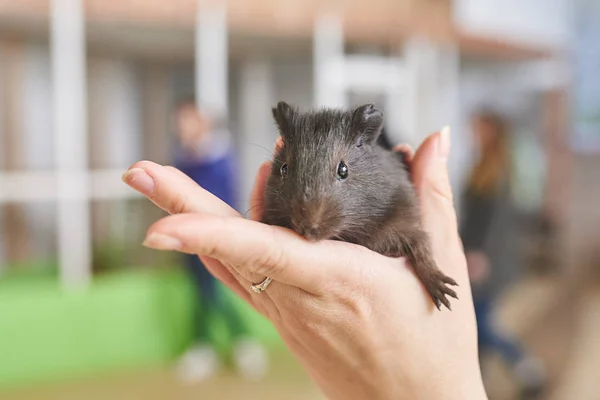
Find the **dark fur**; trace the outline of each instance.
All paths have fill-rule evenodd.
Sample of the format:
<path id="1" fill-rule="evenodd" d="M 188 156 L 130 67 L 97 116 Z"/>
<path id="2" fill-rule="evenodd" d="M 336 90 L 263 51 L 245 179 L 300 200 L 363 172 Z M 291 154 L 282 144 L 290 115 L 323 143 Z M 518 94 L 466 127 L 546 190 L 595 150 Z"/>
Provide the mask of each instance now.
<path id="1" fill-rule="evenodd" d="M 437 267 L 433 259 L 428 236 L 421 228 L 418 201 L 402 156 L 391 151 L 382 141 L 383 113 L 369 104 L 351 110 L 325 109 L 303 112 L 294 109 L 282 101 L 272 111 L 283 140 L 283 148 L 275 155 L 271 174 L 266 187 L 263 223 L 290 228 L 311 241 L 327 239 L 340 240 L 358 244 L 385 255 L 394 257 L 405 256 L 431 296 L 438 310 L 442 304 L 451 309 L 446 295 L 457 298 L 455 292 L 446 285 L 457 285 L 454 280 L 444 275 Z M 345 180 L 337 180 L 337 164 L 342 160 L 348 165 L 349 177 Z M 283 179 L 280 171 L 283 162 L 288 164 L 288 175 Z"/>

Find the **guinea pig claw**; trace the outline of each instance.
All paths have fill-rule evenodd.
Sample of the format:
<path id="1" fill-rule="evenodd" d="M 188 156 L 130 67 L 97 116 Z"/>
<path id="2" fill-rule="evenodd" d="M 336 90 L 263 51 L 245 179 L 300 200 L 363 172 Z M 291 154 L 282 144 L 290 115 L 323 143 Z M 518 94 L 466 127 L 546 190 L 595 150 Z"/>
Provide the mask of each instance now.
<path id="1" fill-rule="evenodd" d="M 458 285 L 455 280 L 449 277 L 444 275 L 443 282 L 450 285 L 457 286 L 459 286 Z"/>
<path id="2" fill-rule="evenodd" d="M 456 292 L 448 287 L 443 287 L 442 290 L 443 293 L 448 295 L 456 299 L 458 299 Z"/>

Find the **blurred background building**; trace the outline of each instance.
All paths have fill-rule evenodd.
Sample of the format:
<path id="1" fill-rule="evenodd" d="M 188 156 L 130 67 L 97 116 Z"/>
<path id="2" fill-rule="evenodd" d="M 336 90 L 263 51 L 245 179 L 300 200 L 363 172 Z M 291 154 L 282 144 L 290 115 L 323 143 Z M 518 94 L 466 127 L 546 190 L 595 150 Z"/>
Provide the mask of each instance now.
<path id="1" fill-rule="evenodd" d="M 243 0 L 215 1 L 3 0 L 0 5 L 0 390 L 6 387 L 6 399 L 33 398 L 44 390 L 60 398 L 137 398 L 130 393 L 145 393 L 142 398 L 189 397 L 194 393 L 213 393 L 234 398 L 245 384 L 231 377 L 193 389 L 179 387 L 160 372 L 138 375 L 136 371 L 160 370 L 185 347 L 190 323 L 184 311 L 194 300 L 173 259 L 140 247 L 147 226 L 162 214 L 122 183 L 119 177 L 131 163 L 142 159 L 171 164 L 173 137 L 172 111 L 179 99 L 194 95 L 198 103 L 225 115 L 240 158 L 241 212 L 247 210 L 250 187 L 258 165 L 269 157 L 277 133 L 269 110 L 279 99 L 303 107 L 327 105 L 341 106 L 373 101 L 386 111 L 386 125 L 394 140 L 417 146 L 426 135 L 449 123 L 453 133 L 451 169 L 454 190 L 460 194 L 474 156 L 469 121 L 472 112 L 481 106 L 494 107 L 509 118 L 515 138 L 512 154 L 516 180 L 513 194 L 525 224 L 518 234 L 528 270 L 504 298 L 497 317 L 507 329 L 524 339 L 548 364 L 554 399 L 597 399 L 591 372 L 600 368 L 600 344 L 593 334 L 600 325 L 600 294 L 591 280 L 600 263 L 597 228 L 600 217 L 596 204 L 600 197 L 600 107 L 598 71 L 600 52 L 600 4 L 593 0 L 434 0 L 325 1 L 321 0 Z M 319 398 L 303 374 L 290 365 L 289 376 L 279 377 L 281 368 L 264 382 L 264 391 L 290 389 L 301 398 Z M 490 398 L 509 399 L 514 394 L 507 374 L 491 360 Z M 280 350 L 276 336 L 265 321 L 246 310 L 258 337 Z M 119 375 L 85 385 L 79 381 L 118 371 Z M 294 365 L 284 354 L 281 363 Z"/>

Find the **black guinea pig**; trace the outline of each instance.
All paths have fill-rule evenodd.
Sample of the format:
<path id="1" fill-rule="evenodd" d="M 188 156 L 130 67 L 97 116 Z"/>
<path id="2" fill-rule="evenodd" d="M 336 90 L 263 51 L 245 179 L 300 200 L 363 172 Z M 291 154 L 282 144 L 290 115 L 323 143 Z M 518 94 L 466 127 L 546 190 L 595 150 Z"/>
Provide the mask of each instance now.
<path id="1" fill-rule="evenodd" d="M 326 108 L 302 112 L 282 101 L 272 111 L 284 144 L 274 156 L 272 170 L 266 185 L 262 222 L 291 229 L 311 241 L 330 239 L 355 243 L 387 256 L 406 258 L 425 287 L 439 310 L 442 304 L 451 309 L 447 295 L 456 298 L 456 293 L 447 285 L 457 285 L 455 281 L 441 272 L 437 267 L 433 258 L 429 238 L 421 226 L 418 199 L 402 156 L 381 145 L 381 134 L 383 126 L 383 112 L 368 104 L 349 110 Z"/>

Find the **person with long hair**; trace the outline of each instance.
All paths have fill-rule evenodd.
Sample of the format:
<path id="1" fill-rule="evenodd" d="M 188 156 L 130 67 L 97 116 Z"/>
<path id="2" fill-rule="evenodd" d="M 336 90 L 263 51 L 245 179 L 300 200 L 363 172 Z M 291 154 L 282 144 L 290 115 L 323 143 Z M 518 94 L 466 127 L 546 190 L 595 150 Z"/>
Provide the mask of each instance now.
<path id="1" fill-rule="evenodd" d="M 510 152 L 510 135 L 507 121 L 500 114 L 487 110 L 481 110 L 474 115 L 472 122 L 475 144 L 478 155 L 477 161 L 469 176 L 463 197 L 462 222 L 460 232 L 466 257 L 473 294 L 478 330 L 478 342 L 481 354 L 490 351 L 499 353 L 515 374 L 520 384 L 522 392 L 525 398 L 539 394 L 543 390 L 544 380 L 541 363 L 529 355 L 518 341 L 500 330 L 493 322 L 492 315 L 495 300 L 505 287 L 510 284 L 519 268 L 519 261 L 516 239 L 518 229 L 515 209 L 510 198 L 511 173 Z"/>

